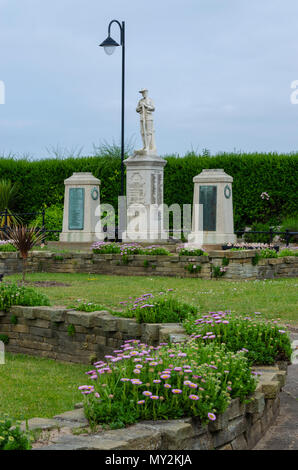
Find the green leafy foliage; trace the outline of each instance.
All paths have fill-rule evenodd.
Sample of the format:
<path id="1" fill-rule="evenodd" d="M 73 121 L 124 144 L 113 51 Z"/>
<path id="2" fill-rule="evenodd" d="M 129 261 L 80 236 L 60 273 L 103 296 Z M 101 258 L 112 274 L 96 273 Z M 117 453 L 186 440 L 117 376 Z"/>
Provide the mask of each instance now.
<path id="1" fill-rule="evenodd" d="M 90 312 L 106 310 L 106 309 L 104 306 L 100 305 L 90 302 L 80 302 L 73 308 L 78 311 Z"/>
<path id="2" fill-rule="evenodd" d="M 224 153 L 214 156 L 206 154 L 199 156 L 193 153 L 189 153 L 183 157 L 166 156 L 167 164 L 165 168 L 165 203 L 170 205 L 174 203 L 185 204 L 193 204 L 193 177 L 199 173 L 205 168 L 222 168 L 234 178 L 233 187 L 233 199 L 235 227 L 238 230 L 257 222 L 268 223 L 272 225 L 279 224 L 284 217 L 294 215 L 297 211 L 297 164 L 298 154 L 277 154 L 273 153 L 263 154 L 259 153 L 251 154 Z M 32 161 L 25 159 L 0 158 L 0 172 L 3 177 L 19 183 L 18 191 L 15 197 L 15 211 L 22 212 L 40 211 L 43 206 L 50 207 L 54 205 L 62 206 L 64 198 L 64 180 L 69 177 L 75 172 L 87 171 L 91 172 L 102 181 L 101 190 L 101 202 L 111 204 L 117 209 L 117 198 L 120 193 L 120 176 L 121 160 L 115 148 L 108 147 L 99 149 L 100 154 L 92 157 L 64 158 L 51 158 Z M 260 196 L 265 190 L 270 196 L 270 201 L 263 200 Z M 111 154 L 116 156 L 111 159 Z"/>
<path id="3" fill-rule="evenodd" d="M 49 306 L 50 302 L 48 298 L 43 294 L 35 289 L 23 286 L 19 286 L 14 283 L 9 284 L 4 282 L 0 284 L 0 310 L 7 311 L 12 305 L 35 306 Z"/>
<path id="4" fill-rule="evenodd" d="M 6 335 L 0 334 L 0 341 L 2 341 L 6 346 L 9 342 L 9 337 Z"/>
<path id="5" fill-rule="evenodd" d="M 277 258 L 278 256 L 277 252 L 274 250 L 267 248 L 260 250 L 259 258 Z"/>
<path id="6" fill-rule="evenodd" d="M 0 244 L 0 252 L 16 252 L 17 250 L 12 244 L 7 241 L 1 241 Z"/>
<path id="7" fill-rule="evenodd" d="M 246 317 L 233 315 L 228 312 L 213 312 L 196 319 L 190 318 L 184 322 L 184 326 L 188 334 L 191 334 L 201 347 L 212 342 L 219 344 L 224 343 L 229 351 L 236 352 L 240 350 L 244 350 L 250 363 L 255 365 L 262 364 L 273 364 L 278 360 L 283 360 L 290 361 L 292 352 L 290 338 L 286 331 L 280 328 L 275 321 L 266 321 L 259 318 L 260 314 L 256 312 L 252 315 Z"/>
<path id="8" fill-rule="evenodd" d="M 220 266 L 212 266 L 212 276 L 217 279 L 224 276 L 226 274 L 227 268 L 228 267 Z"/>
<path id="9" fill-rule="evenodd" d="M 252 264 L 253 266 L 257 266 L 260 258 L 260 254 L 258 253 L 256 253 L 252 259 Z"/>
<path id="10" fill-rule="evenodd" d="M 201 271 L 202 267 L 199 265 L 191 263 L 189 263 L 186 267 L 185 265 L 185 269 L 191 274 L 199 273 Z"/>
<path id="11" fill-rule="evenodd" d="M 95 242 L 92 246 L 93 253 L 98 254 L 121 254 L 123 258 L 122 260 L 124 264 L 128 264 L 128 260 L 126 257 L 129 255 L 163 255 L 167 256 L 171 254 L 167 249 L 163 247 L 158 245 L 154 245 L 145 247 L 136 243 L 123 244 L 112 242 L 104 242 Z"/>
<path id="12" fill-rule="evenodd" d="M 293 256 L 298 256 L 298 250 L 293 250 L 286 248 L 282 250 L 278 253 L 278 257 Z"/>
<path id="13" fill-rule="evenodd" d="M 202 255 L 208 256 L 208 255 L 204 250 L 200 249 L 193 249 L 181 248 L 178 253 L 179 253 L 179 256 L 204 256 Z"/>
<path id="14" fill-rule="evenodd" d="M 71 325 L 68 325 L 67 329 L 68 335 L 72 337 L 73 336 L 75 335 L 76 331 L 75 326 L 73 324 L 69 324 Z"/>
<path id="15" fill-rule="evenodd" d="M 244 236 L 245 241 L 251 243 L 269 243 L 271 242 L 270 238 L 270 234 L 262 233 L 254 233 L 246 232 Z M 270 224 L 268 223 L 253 223 L 251 227 L 251 231 L 256 231 L 256 232 L 260 231 L 269 232 L 270 230 Z"/>
<path id="16" fill-rule="evenodd" d="M 59 204 L 55 204 L 45 208 L 45 226 L 47 230 L 62 230 L 63 216 L 63 205 Z M 33 220 L 33 225 L 39 228 L 42 228 L 43 221 L 42 214 L 40 214 Z M 59 241 L 59 233 L 49 232 L 46 237 L 48 241 Z"/>
<path id="17" fill-rule="evenodd" d="M 121 313 L 121 316 L 131 318 L 135 317 L 138 323 L 169 323 L 182 322 L 188 315 L 197 313 L 197 308 L 189 304 L 180 302 L 174 297 L 163 297 L 155 298 L 152 296 L 149 297 L 141 298 L 139 302 L 130 305 L 125 311 Z"/>
<path id="18" fill-rule="evenodd" d="M 20 426 L 11 419 L 5 416 L 0 416 L 0 450 L 27 450 L 31 449 L 30 439 L 27 433 L 21 431 Z"/>
<path id="19" fill-rule="evenodd" d="M 287 230 L 291 232 L 298 232 L 298 215 L 296 212 L 296 214 L 285 217 L 282 221 L 281 229 L 280 230 L 281 232 L 285 232 Z M 298 238 L 298 234 L 290 236 L 288 241 L 292 243 L 297 242 Z M 286 240 L 285 235 L 280 235 L 281 239 L 284 241 Z"/>
<path id="20" fill-rule="evenodd" d="M 79 387 L 84 397 L 85 402 L 84 407 L 86 416 L 92 425 L 101 424 L 108 424 L 114 428 L 126 426 L 140 420 L 163 420 L 194 416 L 199 418 L 205 423 L 216 419 L 217 414 L 223 413 L 228 406 L 232 398 L 240 397 L 241 401 L 255 390 L 256 382 L 251 373 L 245 353 L 241 352 L 235 354 L 228 351 L 222 346 L 212 344 L 200 349 L 195 340 L 184 345 L 168 345 L 162 344 L 156 348 L 146 346 L 138 341 L 131 340 L 124 343 L 122 353 L 115 351 L 115 356 L 95 364 L 97 370 L 89 371 L 92 378 L 92 385 L 84 385 Z"/>
<path id="21" fill-rule="evenodd" d="M 18 321 L 18 317 L 15 315 L 11 315 L 10 319 L 10 323 L 14 325 L 17 325 Z"/>

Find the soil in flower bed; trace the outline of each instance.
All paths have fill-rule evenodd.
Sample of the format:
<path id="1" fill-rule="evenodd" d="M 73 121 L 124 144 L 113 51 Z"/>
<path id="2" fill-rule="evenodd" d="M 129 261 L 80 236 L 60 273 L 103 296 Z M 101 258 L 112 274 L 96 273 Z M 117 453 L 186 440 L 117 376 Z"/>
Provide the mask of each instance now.
<path id="1" fill-rule="evenodd" d="M 25 284 L 30 285 L 34 285 L 40 287 L 69 287 L 72 285 L 70 284 L 54 281 L 25 281 Z"/>

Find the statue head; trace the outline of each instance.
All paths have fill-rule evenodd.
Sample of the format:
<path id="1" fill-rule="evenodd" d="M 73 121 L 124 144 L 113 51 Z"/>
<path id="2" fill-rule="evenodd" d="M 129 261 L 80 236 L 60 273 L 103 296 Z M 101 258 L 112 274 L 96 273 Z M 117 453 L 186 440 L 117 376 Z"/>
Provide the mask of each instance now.
<path id="1" fill-rule="evenodd" d="M 146 88 L 142 89 L 138 92 L 141 93 L 144 98 L 146 98 L 148 95 L 148 89 L 144 89 Z"/>

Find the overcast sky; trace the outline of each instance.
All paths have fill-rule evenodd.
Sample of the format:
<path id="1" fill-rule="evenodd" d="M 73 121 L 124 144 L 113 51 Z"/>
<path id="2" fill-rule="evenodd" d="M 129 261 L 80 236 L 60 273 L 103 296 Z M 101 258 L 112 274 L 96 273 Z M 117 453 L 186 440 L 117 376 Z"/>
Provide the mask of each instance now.
<path id="1" fill-rule="evenodd" d="M 118 47 L 113 56 L 108 56 L 97 45 L 106 38 L 108 23 L 112 18 L 126 23 L 126 139 L 140 148 L 139 120 L 135 110 L 141 88 L 146 87 L 156 106 L 154 113 L 157 149 L 161 155 L 209 148 L 213 154 L 219 151 L 271 151 L 286 152 L 298 150 L 298 105 L 290 104 L 291 82 L 298 79 L 298 0 L 292 0 L 61 0 L 0 0 L 0 78 L 6 85 L 6 103 L 0 106 L 0 153 L 30 154 L 34 158 L 48 157 L 47 148 L 56 147 L 72 150 L 83 147 L 83 155 L 92 154 L 93 144 L 120 142 L 121 68 L 121 51 Z M 114 24 L 111 35 L 119 42 L 119 28 Z"/>

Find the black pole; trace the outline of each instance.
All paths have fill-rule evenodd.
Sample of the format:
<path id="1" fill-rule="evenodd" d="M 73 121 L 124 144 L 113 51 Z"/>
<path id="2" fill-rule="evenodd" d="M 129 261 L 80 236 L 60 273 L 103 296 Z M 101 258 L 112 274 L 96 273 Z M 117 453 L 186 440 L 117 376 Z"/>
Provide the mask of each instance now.
<path id="1" fill-rule="evenodd" d="M 288 248 L 289 244 L 289 237 L 290 239 L 289 234 L 289 229 L 286 229 L 285 232 L 285 237 L 286 245 Z"/>
<path id="2" fill-rule="evenodd" d="M 123 20 L 121 30 L 122 57 L 122 98 L 121 121 L 121 196 L 125 195 L 124 194 L 124 165 L 125 139 L 124 135 L 125 129 L 124 125 L 125 119 L 125 23 Z"/>

